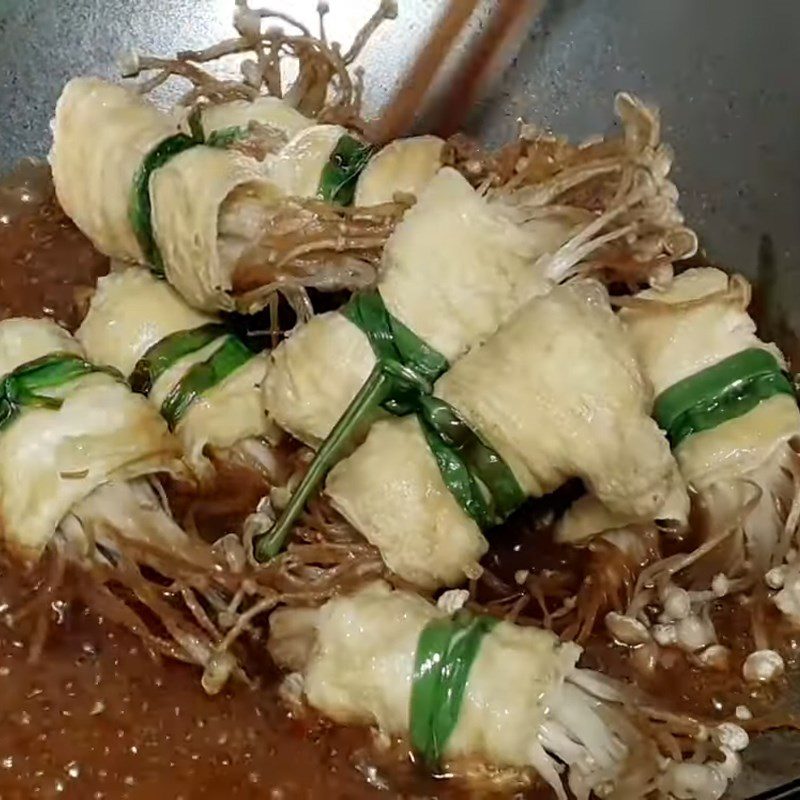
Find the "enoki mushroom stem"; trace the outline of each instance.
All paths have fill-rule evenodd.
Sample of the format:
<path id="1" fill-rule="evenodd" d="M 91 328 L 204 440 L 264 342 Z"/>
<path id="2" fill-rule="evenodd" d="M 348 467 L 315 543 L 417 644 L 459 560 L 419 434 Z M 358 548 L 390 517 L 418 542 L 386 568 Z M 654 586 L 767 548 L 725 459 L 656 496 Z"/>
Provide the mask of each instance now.
<path id="1" fill-rule="evenodd" d="M 264 91 L 271 96 L 283 98 L 301 112 L 315 116 L 322 122 L 340 121 L 362 130 L 367 126 L 360 117 L 361 95 L 361 75 L 351 76 L 348 70 L 383 21 L 396 17 L 396 4 L 388 0 L 383 0 L 376 11 L 357 34 L 344 55 L 338 44 L 329 42 L 324 29 L 325 7 L 320 7 L 318 36 L 292 15 L 272 9 L 252 9 L 244 2 L 238 2 L 235 23 L 241 36 L 225 40 L 205 49 L 181 51 L 173 60 L 136 55 L 124 69 L 126 77 L 135 77 L 145 72 L 156 72 L 138 85 L 141 93 L 150 93 L 174 76 L 190 82 L 191 88 L 181 97 L 181 103 L 188 106 L 203 100 L 218 103 L 239 99 L 254 100 Z M 253 57 L 242 62 L 243 80 L 224 80 L 199 65 L 210 65 L 227 57 L 251 53 Z M 297 62 L 297 78 L 288 88 L 283 85 L 284 64 L 288 59 Z M 277 26 L 275 22 L 284 23 L 295 30 L 290 32 Z"/>

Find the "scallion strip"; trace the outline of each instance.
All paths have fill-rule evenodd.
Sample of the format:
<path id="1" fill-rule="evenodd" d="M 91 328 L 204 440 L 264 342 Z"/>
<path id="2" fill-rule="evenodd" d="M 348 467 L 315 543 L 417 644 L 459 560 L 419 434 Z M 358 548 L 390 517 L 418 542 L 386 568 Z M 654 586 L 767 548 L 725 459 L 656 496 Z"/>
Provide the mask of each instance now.
<path id="1" fill-rule="evenodd" d="M 195 401 L 253 358 L 255 354 L 235 336 L 228 336 L 220 347 L 204 361 L 194 364 L 172 388 L 162 402 L 161 413 L 173 430 Z"/>
<path id="2" fill-rule="evenodd" d="M 436 462 L 443 481 L 446 486 L 464 512 L 475 521 L 480 528 L 487 528 L 491 513 L 488 492 L 481 487 L 460 454 L 444 444 L 430 428 L 423 423 L 421 427 L 429 448 Z"/>
<path id="3" fill-rule="evenodd" d="M 473 616 L 465 612 L 459 612 L 454 618 L 434 619 L 423 630 L 417 644 L 410 705 L 410 731 L 412 747 L 420 754 L 431 769 L 437 769 L 441 764 L 446 746 L 458 723 L 471 670 L 484 638 L 499 623 L 495 617 Z"/>
<path id="4" fill-rule="evenodd" d="M 317 196 L 324 201 L 344 206 L 352 205 L 355 192 L 357 179 L 367 164 L 373 153 L 372 146 L 363 144 L 349 134 L 341 136 L 331 154 L 327 163 L 323 169 L 318 187 Z"/>
<path id="5" fill-rule="evenodd" d="M 56 410 L 62 406 L 64 400 L 39 393 L 44 390 L 56 388 L 66 383 L 93 373 L 100 373 L 109 375 L 122 382 L 125 378 L 113 368 L 94 365 L 74 353 L 68 352 L 53 352 L 19 366 L 0 381 L 0 431 L 16 419 L 25 407 L 46 408 Z"/>
<path id="6" fill-rule="evenodd" d="M 355 294 L 341 311 L 345 317 L 359 328 L 368 338 L 377 358 L 395 360 L 414 370 L 426 380 L 432 383 L 448 369 L 447 359 L 427 344 L 410 329 L 389 313 L 378 289 L 371 289 Z"/>
<path id="7" fill-rule="evenodd" d="M 224 149 L 246 137 L 249 132 L 247 128 L 239 126 L 232 126 L 212 131 L 207 137 L 204 142 L 207 146 Z"/>
<path id="8" fill-rule="evenodd" d="M 792 383 L 783 373 L 775 356 L 763 349 L 753 348 L 739 352 L 696 374 L 683 379 L 659 395 L 654 406 L 654 416 L 674 447 L 693 434 L 712 429 L 725 422 L 745 414 L 767 399 L 778 394 L 795 395 Z"/>
<path id="9" fill-rule="evenodd" d="M 424 434 L 446 484 L 463 509 L 482 528 L 488 528 L 502 521 L 525 500 L 525 495 L 509 468 L 496 452 L 481 440 L 448 404 L 430 395 L 416 395 L 387 398 L 383 404 L 387 411 L 399 416 L 411 413 L 419 413 Z M 377 358 L 399 361 L 432 383 L 448 369 L 447 360 L 389 312 L 378 289 L 370 289 L 353 296 L 341 313 L 366 334 Z"/>
<path id="10" fill-rule="evenodd" d="M 129 382 L 133 391 L 147 395 L 160 376 L 182 358 L 196 352 L 227 333 L 226 325 L 218 323 L 210 323 L 194 329 L 177 331 L 165 337 L 150 347 L 137 362 L 129 378 Z"/>
<path id="11" fill-rule="evenodd" d="M 258 561 L 266 561 L 280 552 L 296 520 L 309 500 L 332 467 L 357 443 L 371 424 L 388 398 L 395 397 L 405 397 L 422 392 L 429 393 L 432 387 L 412 370 L 393 360 L 383 361 L 379 360 L 355 397 L 323 443 L 283 512 L 271 529 L 257 538 L 254 543 L 254 554 Z"/>
<path id="12" fill-rule="evenodd" d="M 355 295 L 340 312 L 367 335 L 377 360 L 369 377 L 322 445 L 306 474 L 275 525 L 255 541 L 255 558 L 261 562 L 274 557 L 282 548 L 296 519 L 327 473 L 364 434 L 382 408 L 396 416 L 417 413 L 424 434 L 444 482 L 463 510 L 483 529 L 500 523 L 525 500 L 525 494 L 503 459 L 471 429 L 447 403 L 432 396 L 432 383 L 449 368 L 447 360 L 388 312 L 378 290 L 370 290 Z"/>
<path id="13" fill-rule="evenodd" d="M 135 174 L 131 190 L 129 206 L 129 219 L 146 261 L 156 275 L 164 275 L 165 271 L 162 257 L 154 234 L 152 220 L 152 206 L 150 194 L 150 179 L 153 173 L 181 153 L 198 145 L 205 145 L 217 148 L 226 148 L 247 135 L 248 129 L 236 126 L 213 131 L 206 138 L 203 133 L 200 108 L 196 107 L 188 118 L 190 134 L 179 133 L 161 141 L 146 155 Z"/>
<path id="14" fill-rule="evenodd" d="M 150 179 L 154 171 L 165 165 L 175 156 L 203 142 L 182 132 L 164 140 L 154 147 L 145 157 L 135 174 L 131 190 L 129 218 L 130 222 L 146 260 L 153 272 L 160 275 L 164 275 L 164 266 L 160 251 L 155 238 L 152 221 L 152 206 L 150 194 Z"/>
<path id="15" fill-rule="evenodd" d="M 460 416 L 454 408 L 439 398 L 432 396 L 421 396 L 418 401 L 417 411 L 423 431 L 436 460 L 445 483 L 463 509 L 483 530 L 501 523 L 525 501 L 526 495 L 513 473 L 501 456 L 476 433 Z"/>

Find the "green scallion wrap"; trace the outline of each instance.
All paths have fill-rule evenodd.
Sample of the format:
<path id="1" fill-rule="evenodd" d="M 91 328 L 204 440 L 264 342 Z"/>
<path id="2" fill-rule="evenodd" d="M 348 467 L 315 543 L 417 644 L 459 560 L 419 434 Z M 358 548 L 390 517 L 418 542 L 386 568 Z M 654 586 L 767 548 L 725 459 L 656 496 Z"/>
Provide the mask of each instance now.
<path id="1" fill-rule="evenodd" d="M 153 173 L 179 154 L 203 142 L 185 134 L 177 134 L 163 141 L 147 154 L 135 175 L 131 191 L 130 208 L 129 212 L 131 224 L 146 261 L 155 274 L 164 275 L 165 271 L 161 254 L 154 235 L 152 220 L 152 207 L 150 193 L 150 179 Z"/>
<path id="2" fill-rule="evenodd" d="M 462 508 L 483 529 L 499 524 L 524 501 L 525 495 L 511 471 L 498 454 L 471 429 L 451 406 L 429 393 L 415 391 L 391 395 L 381 405 L 393 415 L 417 414 L 427 441 L 447 486 Z M 432 384 L 449 368 L 447 360 L 389 312 L 378 290 L 372 289 L 354 295 L 341 313 L 367 335 L 379 363 L 399 362 Z"/>
<path id="3" fill-rule="evenodd" d="M 45 394 L 41 392 L 59 387 L 69 382 L 93 373 L 104 373 L 124 382 L 124 377 L 116 370 L 110 367 L 102 367 L 91 364 L 75 353 L 67 352 L 54 352 L 21 365 L 0 380 L 0 431 L 13 422 L 26 407 L 36 408 L 59 409 L 63 403 L 62 399 Z"/>
<path id="4" fill-rule="evenodd" d="M 372 146 L 363 144 L 350 135 L 346 134 L 339 139 L 322 172 L 317 193 L 318 197 L 327 202 L 345 206 L 351 205 L 354 199 L 357 181 L 359 176 L 366 166 L 375 150 Z"/>
<path id="5" fill-rule="evenodd" d="M 321 446 L 311 466 L 275 525 L 255 542 L 255 556 L 261 562 L 275 556 L 281 549 L 294 521 L 317 486 L 375 418 L 380 407 L 396 416 L 416 414 L 445 484 L 464 512 L 483 529 L 497 525 L 524 502 L 526 495 L 511 470 L 496 451 L 468 426 L 453 407 L 433 395 L 433 382 L 449 368 L 447 360 L 389 312 L 376 288 L 355 295 L 340 312 L 368 337 L 377 361 L 368 379 Z"/>
<path id="6" fill-rule="evenodd" d="M 153 173 L 179 154 L 199 145 L 225 149 L 246 134 L 246 129 L 239 127 L 232 127 L 214 131 L 205 138 L 200 121 L 200 110 L 196 108 L 189 118 L 190 134 L 179 133 L 160 142 L 145 157 L 135 174 L 131 190 L 129 209 L 130 222 L 143 253 L 146 261 L 154 273 L 161 276 L 165 275 L 165 267 L 154 233 L 152 219 L 152 207 L 150 193 L 150 180 Z"/>
<path id="7" fill-rule="evenodd" d="M 525 501 L 526 495 L 510 469 L 497 452 L 463 421 L 454 408 L 441 399 L 431 396 L 420 396 L 416 411 L 424 434 L 445 483 L 464 511 L 484 530 L 500 524 Z"/>
<path id="8" fill-rule="evenodd" d="M 417 646 L 410 704 L 410 735 L 413 749 L 421 755 L 428 767 L 434 770 L 441 765 L 445 748 L 458 723 L 470 673 L 483 639 L 500 622 L 495 617 L 473 616 L 466 612 L 460 612 L 451 618 L 432 620 L 422 631 Z"/>
<path id="9" fill-rule="evenodd" d="M 339 312 L 359 328 L 368 337 L 371 346 L 378 360 L 394 360 L 405 365 L 416 372 L 426 380 L 432 383 L 446 371 L 449 366 L 447 359 L 427 344 L 388 311 L 378 289 L 369 289 L 354 295 L 348 303 Z"/>
<path id="10" fill-rule="evenodd" d="M 793 384 L 783 372 L 775 356 L 761 348 L 752 348 L 737 353 L 702 371 L 678 382 L 660 394 L 655 403 L 654 418 L 666 433 L 673 448 L 693 434 L 712 429 L 725 422 L 745 414 L 767 399 L 778 394 L 794 395 Z"/>
<path id="11" fill-rule="evenodd" d="M 237 337 L 230 335 L 216 351 L 204 361 L 194 364 L 172 388 L 164 399 L 161 408 L 161 414 L 166 420 L 171 430 L 173 430 L 195 401 L 253 358 L 255 354 Z"/>
<path id="12" fill-rule="evenodd" d="M 165 337 L 150 347 L 136 364 L 129 378 L 129 382 L 134 392 L 148 395 L 158 379 L 180 359 L 205 347 L 215 340 L 228 333 L 227 327 L 220 323 L 210 323 L 191 330 L 177 331 Z"/>

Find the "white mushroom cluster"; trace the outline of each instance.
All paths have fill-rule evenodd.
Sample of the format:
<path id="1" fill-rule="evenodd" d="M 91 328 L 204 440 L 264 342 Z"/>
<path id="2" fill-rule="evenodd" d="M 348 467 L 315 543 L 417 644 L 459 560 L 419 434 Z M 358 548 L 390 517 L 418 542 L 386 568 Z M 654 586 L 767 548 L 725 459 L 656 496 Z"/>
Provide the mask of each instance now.
<path id="1" fill-rule="evenodd" d="M 717 636 L 710 615 L 709 601 L 727 595 L 729 584 L 725 575 L 719 574 L 712 580 L 712 589 L 707 591 L 689 591 L 673 583 L 668 583 L 660 589 L 646 606 L 637 610 L 632 606 L 626 615 L 611 611 L 605 618 L 606 628 L 618 642 L 630 646 L 654 643 L 660 647 L 674 647 L 694 656 L 697 664 L 713 668 L 721 668 L 727 663 L 728 649 L 717 643 Z"/>
<path id="2" fill-rule="evenodd" d="M 712 738 L 724 760 L 709 759 L 702 763 L 694 762 L 678 762 L 671 759 L 665 760 L 664 770 L 660 780 L 659 789 L 665 796 L 679 800 L 719 800 L 726 792 L 730 783 L 740 774 L 742 766 L 741 752 L 750 744 L 748 734 L 743 728 L 733 723 L 721 723 L 712 733 Z"/>

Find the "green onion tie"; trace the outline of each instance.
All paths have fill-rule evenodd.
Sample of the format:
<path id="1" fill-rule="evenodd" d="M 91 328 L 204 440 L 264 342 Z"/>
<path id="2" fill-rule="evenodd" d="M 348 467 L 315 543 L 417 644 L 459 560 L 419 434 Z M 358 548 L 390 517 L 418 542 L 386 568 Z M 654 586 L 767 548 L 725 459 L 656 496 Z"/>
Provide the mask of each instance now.
<path id="1" fill-rule="evenodd" d="M 371 289 L 355 294 L 340 312 L 369 338 L 377 363 L 367 380 L 322 445 L 305 476 L 275 525 L 255 541 L 255 558 L 262 562 L 277 555 L 306 503 L 330 470 L 366 433 L 381 408 L 396 416 L 416 414 L 444 482 L 463 510 L 483 529 L 496 525 L 524 502 L 526 496 L 510 469 L 495 450 L 482 440 L 447 402 L 432 396 L 433 383 L 448 369 L 447 359 L 431 347 L 388 311 L 378 289 Z"/>
<path id="2" fill-rule="evenodd" d="M 145 258 L 154 273 L 161 275 L 165 274 L 164 264 L 154 234 L 152 219 L 152 206 L 150 194 L 150 180 L 153 173 L 177 155 L 202 143 L 191 136 L 181 133 L 165 139 L 149 152 L 142 162 L 135 175 L 131 190 L 130 207 L 130 222 Z"/>
<path id="3" fill-rule="evenodd" d="M 776 357 L 761 348 L 751 348 L 735 354 L 710 367 L 680 381 L 661 393 L 656 400 L 653 415 L 661 428 L 666 432 L 673 449 L 691 435 L 714 428 L 726 421 L 742 416 L 767 399 L 777 394 L 795 395 L 791 380 L 782 372 Z"/>
<path id="4" fill-rule="evenodd" d="M 151 346 L 137 362 L 129 378 L 129 382 L 133 391 L 147 395 L 160 377 L 178 361 L 182 358 L 200 350 L 228 332 L 226 326 L 219 323 L 210 323 L 194 329 L 173 332 Z"/>
<path id="5" fill-rule="evenodd" d="M 467 514 L 484 530 L 501 523 L 526 500 L 526 495 L 510 468 L 495 450 L 481 439 L 459 415 L 454 408 L 441 399 L 431 396 L 423 396 L 418 399 L 417 413 L 424 435 L 436 461 L 445 484 Z"/>
<path id="6" fill-rule="evenodd" d="M 376 288 L 356 294 L 340 312 L 368 336 L 377 361 L 369 377 L 320 448 L 303 480 L 273 528 L 255 541 L 255 558 L 263 562 L 277 555 L 306 503 L 330 470 L 366 433 L 381 408 L 396 416 L 415 413 L 444 482 L 463 510 L 483 529 L 499 524 L 524 501 L 526 496 L 510 469 L 495 450 L 482 440 L 447 402 L 432 396 L 432 384 L 449 367 L 446 359 L 390 314 Z"/>
<path id="7" fill-rule="evenodd" d="M 446 746 L 458 723 L 470 673 L 484 638 L 500 622 L 496 618 L 485 616 L 473 616 L 466 612 L 459 612 L 452 618 L 434 619 L 422 630 L 417 646 L 410 704 L 410 735 L 413 749 L 421 755 L 427 765 L 434 770 L 440 766 Z"/>
<path id="8" fill-rule="evenodd" d="M 102 367 L 91 364 L 75 353 L 67 352 L 53 352 L 19 366 L 0 380 L 0 430 L 4 429 L 20 415 L 25 407 L 45 408 L 55 410 L 61 408 L 63 400 L 39 393 L 43 390 L 55 388 L 87 375 L 95 373 L 106 374 L 124 383 L 124 377 L 116 370 L 110 367 Z"/>
<path id="9" fill-rule="evenodd" d="M 173 431 L 195 401 L 245 364 L 256 355 L 240 340 L 232 335 L 227 337 L 221 346 L 207 359 L 193 365 L 171 389 L 162 403 L 161 413 Z"/>
<path id="10" fill-rule="evenodd" d="M 294 523 L 311 497 L 330 470 L 358 442 L 377 415 L 381 406 L 390 398 L 405 398 L 421 391 L 429 393 L 432 387 L 413 371 L 398 362 L 391 360 L 378 362 L 361 388 L 320 448 L 310 466 L 280 517 L 270 531 L 260 536 L 255 542 L 255 558 L 262 563 L 279 553 Z"/>
<path id="11" fill-rule="evenodd" d="M 358 177 L 366 166 L 373 153 L 372 146 L 363 144 L 349 134 L 341 136 L 330 156 L 328 162 L 323 169 L 318 187 L 317 196 L 324 201 L 348 207 L 353 201 Z"/>
<path id="12" fill-rule="evenodd" d="M 200 108 L 196 107 L 188 119 L 190 134 L 179 133 L 162 140 L 146 155 L 135 174 L 131 189 L 129 203 L 129 220 L 146 261 L 154 273 L 161 276 L 165 275 L 165 267 L 154 233 L 152 219 L 152 206 L 150 194 L 150 180 L 154 172 L 165 165 L 179 154 L 196 146 L 203 145 L 225 149 L 247 134 L 246 128 L 231 127 L 212 132 L 208 137 L 204 137 L 200 116 Z"/>
<path id="13" fill-rule="evenodd" d="M 341 310 L 342 315 L 359 328 L 368 338 L 376 358 L 394 360 L 404 364 L 432 383 L 448 369 L 447 359 L 418 336 L 389 312 L 378 289 L 368 289 L 354 295 Z"/>

